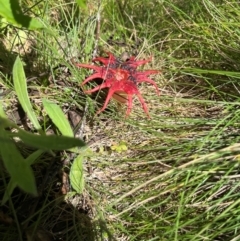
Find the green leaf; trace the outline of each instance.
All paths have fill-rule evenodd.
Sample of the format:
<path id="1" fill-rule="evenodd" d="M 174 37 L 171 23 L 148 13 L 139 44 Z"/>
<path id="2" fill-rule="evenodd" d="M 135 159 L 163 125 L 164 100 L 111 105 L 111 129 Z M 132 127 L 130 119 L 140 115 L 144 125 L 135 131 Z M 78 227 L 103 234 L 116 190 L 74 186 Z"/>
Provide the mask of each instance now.
<path id="1" fill-rule="evenodd" d="M 12 136 L 14 136 L 18 137 L 26 144 L 33 147 L 44 150 L 62 150 L 69 149 L 75 147 L 81 147 L 85 146 L 85 144 L 82 140 L 74 138 L 62 136 L 51 135 L 45 136 L 47 135 L 38 135 L 30 133 L 27 132 L 20 129 L 19 128 L 17 133 L 11 133 Z"/>
<path id="2" fill-rule="evenodd" d="M 37 195 L 37 190 L 34 177 L 33 172 L 28 164 L 24 159 L 20 153 L 12 140 L 7 133 L 4 128 L 0 127 L 0 136 L 1 140 L 0 151 L 3 161 L 4 165 L 9 173 L 12 179 L 12 182 L 17 184 L 19 187 L 25 191 L 34 195 Z"/>
<path id="3" fill-rule="evenodd" d="M 78 155 L 78 156 L 73 162 L 72 167 L 71 165 L 70 176 L 70 181 L 73 188 L 77 193 L 81 194 L 83 192 L 84 186 L 84 182 L 83 167 L 83 163 L 84 155 Z"/>
<path id="4" fill-rule="evenodd" d="M 1 205 L 4 205 L 9 199 L 12 193 L 17 186 L 17 184 L 14 180 L 13 182 L 13 178 L 11 178 L 4 193 L 4 195 L 2 200 Z"/>
<path id="5" fill-rule="evenodd" d="M 7 119 L 7 117 L 3 108 L 3 101 L 0 101 L 0 117 Z"/>
<path id="6" fill-rule="evenodd" d="M 13 77 L 14 87 L 20 103 L 23 109 L 26 113 L 32 123 L 37 130 L 41 130 L 41 127 L 38 121 L 33 109 L 28 95 L 27 88 L 26 79 L 22 63 L 19 57 L 19 55 L 16 59 L 16 60 L 13 67 Z"/>
<path id="7" fill-rule="evenodd" d="M 18 27 L 24 27 L 30 30 L 35 30 L 44 28 L 44 26 L 40 21 L 35 18 L 29 17 L 31 16 L 24 15 L 19 4 L 19 1 L 15 0 L 0 0 L 0 15 L 4 17 L 8 22 Z"/>
<path id="8" fill-rule="evenodd" d="M 5 113 L 1 113 L 0 115 L 0 128 L 9 128 L 9 127 L 18 129 L 19 127 L 14 123 L 6 118 L 2 117 L 2 115 L 3 117 Z M 0 111 L 1 112 L 1 109 Z"/>
<path id="9" fill-rule="evenodd" d="M 63 112 L 60 107 L 56 104 L 45 99 L 43 99 L 43 104 L 46 111 L 49 116 L 53 122 L 57 127 L 61 133 L 61 134 L 65 136 L 74 137 L 74 134 L 70 125 Z"/>
<path id="10" fill-rule="evenodd" d="M 7 202 L 11 195 L 13 191 L 17 186 L 17 184 L 14 180 L 13 182 L 13 178 L 11 178 L 8 184 L 3 197 L 2 202 L 1 204 L 3 205 Z M 38 150 L 28 156 L 25 160 L 25 163 L 26 161 L 27 165 L 29 165 L 33 164 L 36 159 L 45 151 L 41 150 Z"/>
<path id="11" fill-rule="evenodd" d="M 7 127 L 13 128 L 20 129 L 17 125 L 8 119 L 7 119 L 6 115 L 4 118 L 5 113 L 4 113 L 3 109 L 1 110 L 1 102 L 0 105 L 0 113 L 1 111 L 0 115 L 0 127 L 9 128 Z"/>
<path id="12" fill-rule="evenodd" d="M 81 8 L 86 9 L 87 5 L 86 4 L 86 0 L 76 0 L 76 2 L 79 6 Z"/>
<path id="13" fill-rule="evenodd" d="M 36 151 L 30 154 L 25 160 L 28 165 L 31 165 L 46 151 L 42 150 L 36 150 Z"/>

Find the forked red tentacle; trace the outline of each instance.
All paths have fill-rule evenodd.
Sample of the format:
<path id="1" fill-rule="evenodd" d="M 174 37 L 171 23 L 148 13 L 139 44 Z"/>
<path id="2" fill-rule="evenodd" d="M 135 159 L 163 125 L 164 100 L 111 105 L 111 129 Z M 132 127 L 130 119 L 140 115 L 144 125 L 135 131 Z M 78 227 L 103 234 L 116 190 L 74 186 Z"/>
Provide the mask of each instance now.
<path id="1" fill-rule="evenodd" d="M 86 79 L 85 78 L 84 82 L 81 83 L 81 86 L 92 80 L 97 78 L 101 78 L 102 80 L 102 75 L 98 73 L 96 73 L 90 76 Z"/>
<path id="2" fill-rule="evenodd" d="M 101 113 L 104 109 L 105 110 L 111 98 L 115 91 L 112 89 L 110 89 L 108 93 L 107 97 L 102 108 L 98 111 L 97 111 L 96 115 L 97 114 Z"/>
<path id="3" fill-rule="evenodd" d="M 152 59 L 152 57 L 148 58 L 150 59 L 144 60 L 136 60 L 135 57 L 130 57 L 130 58 L 127 62 L 129 65 L 134 66 L 137 68 L 137 67 L 145 64 L 151 61 Z"/>
<path id="4" fill-rule="evenodd" d="M 106 66 L 108 66 L 110 64 L 115 63 L 116 59 L 114 55 L 110 53 L 108 53 L 108 56 L 110 57 L 106 58 L 102 57 L 98 57 L 93 59 L 93 62 L 97 62 L 97 61 L 102 63 Z"/>
<path id="5" fill-rule="evenodd" d="M 109 84 L 105 83 L 100 84 L 102 85 L 97 86 L 94 88 L 90 90 L 84 91 L 85 93 L 89 94 L 95 92 L 104 88 L 110 87 L 109 86 Z"/>
<path id="6" fill-rule="evenodd" d="M 139 94 L 141 93 L 137 94 L 139 100 L 142 105 L 143 108 L 149 119 L 150 119 L 150 117 L 147 106 L 141 94 Z"/>
<path id="7" fill-rule="evenodd" d="M 75 65 L 75 66 L 80 67 L 91 69 L 95 70 L 96 71 L 100 70 L 99 69 L 99 66 L 92 65 L 88 64 L 84 64 L 78 63 L 76 64 Z"/>
<path id="8" fill-rule="evenodd" d="M 156 91 L 157 94 L 160 95 L 160 91 L 159 91 L 158 87 L 154 81 L 148 78 L 144 78 L 146 79 L 138 80 L 136 81 L 139 83 L 146 82 L 151 84 L 155 87 Z"/>

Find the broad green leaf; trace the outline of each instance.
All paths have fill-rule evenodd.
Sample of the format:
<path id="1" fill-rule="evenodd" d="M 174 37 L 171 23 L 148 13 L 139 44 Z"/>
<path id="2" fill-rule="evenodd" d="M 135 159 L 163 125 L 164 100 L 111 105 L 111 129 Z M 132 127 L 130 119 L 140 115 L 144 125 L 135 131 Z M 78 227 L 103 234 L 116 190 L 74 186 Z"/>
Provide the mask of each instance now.
<path id="1" fill-rule="evenodd" d="M 26 144 L 33 147 L 45 150 L 62 150 L 69 149 L 75 147 L 81 147 L 85 146 L 85 144 L 82 140 L 74 138 L 62 136 L 52 135 L 47 135 L 49 136 L 43 135 L 38 135 L 34 134 L 18 129 L 18 133 L 11 133 L 12 136 L 14 136 L 18 137 Z"/>
<path id="2" fill-rule="evenodd" d="M 3 161 L 4 165 L 9 173 L 12 179 L 12 182 L 17 184 L 19 187 L 25 191 L 34 195 L 37 195 L 37 191 L 34 176 L 30 166 L 29 166 L 20 153 L 12 140 L 8 135 L 6 130 L 4 128 L 0 127 L 0 136 L 1 140 L 0 151 Z"/>
<path id="3" fill-rule="evenodd" d="M 25 160 L 25 162 L 29 165 L 31 165 L 46 151 L 42 150 L 36 150 L 36 151 L 30 154 Z"/>
<path id="4" fill-rule="evenodd" d="M 1 204 L 3 205 L 7 202 L 13 191 L 17 186 L 17 183 L 13 181 L 13 178 L 11 178 L 8 184 L 3 197 L 2 202 Z M 38 150 L 28 156 L 25 160 L 25 163 L 26 161 L 27 165 L 29 165 L 33 164 L 36 159 L 45 151 L 41 150 Z"/>
<path id="5" fill-rule="evenodd" d="M 13 67 L 13 77 L 14 87 L 20 103 L 23 109 L 26 113 L 28 117 L 34 126 L 37 130 L 41 130 L 41 127 L 38 121 L 33 109 L 28 95 L 27 88 L 26 79 L 22 63 L 19 57 L 19 55 L 16 59 L 16 60 Z"/>
<path id="6" fill-rule="evenodd" d="M 84 182 L 83 167 L 83 163 L 84 159 L 93 155 L 92 150 L 88 147 L 81 149 L 81 154 L 78 155 L 73 162 L 70 172 L 70 181 L 72 186 L 77 193 L 82 193 L 84 188 Z"/>
<path id="7" fill-rule="evenodd" d="M 2 115 L 4 115 L 2 112 L 0 115 L 0 127 L 7 128 L 7 127 L 18 128 L 16 124 L 15 124 L 9 120 L 5 118 L 2 118 Z"/>
<path id="8" fill-rule="evenodd" d="M 86 9 L 87 5 L 86 7 L 86 0 L 76 0 L 76 1 L 80 8 L 82 8 Z"/>
<path id="9" fill-rule="evenodd" d="M 72 167 L 71 165 L 70 176 L 70 181 L 73 188 L 77 193 L 81 194 L 83 191 L 84 187 L 84 183 L 83 166 L 83 162 L 84 156 L 82 155 L 78 155 L 76 159 L 73 162 Z"/>
<path id="10" fill-rule="evenodd" d="M 3 101 L 0 101 L 0 117 L 7 119 L 7 117 L 3 108 Z"/>
<path id="11" fill-rule="evenodd" d="M 31 16 L 24 15 L 23 11 L 22 11 L 18 0 L 0 0 L 0 15 L 4 17 L 8 22 L 18 27 L 22 27 L 26 28 L 30 30 L 35 30 L 44 28 L 43 24 L 38 20 L 35 18 L 29 17 Z"/>
<path id="12" fill-rule="evenodd" d="M 70 125 L 67 119 L 61 109 L 58 105 L 45 99 L 43 99 L 43 104 L 46 111 L 49 116 L 53 122 L 59 130 L 63 136 L 75 137 L 74 136 L 74 134 Z"/>

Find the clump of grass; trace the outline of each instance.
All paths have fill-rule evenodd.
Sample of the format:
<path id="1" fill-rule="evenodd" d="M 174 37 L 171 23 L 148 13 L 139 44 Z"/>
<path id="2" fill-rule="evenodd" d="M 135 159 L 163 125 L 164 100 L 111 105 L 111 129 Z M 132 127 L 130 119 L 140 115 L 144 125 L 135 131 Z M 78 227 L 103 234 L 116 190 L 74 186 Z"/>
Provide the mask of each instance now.
<path id="1" fill-rule="evenodd" d="M 128 130 L 128 135 L 139 140 L 139 136 L 133 135 L 139 131 L 147 135 L 137 146 L 132 139 L 129 149 L 135 153 L 130 159 L 128 155 L 120 160 L 114 160 L 113 165 L 119 168 L 119 175 L 115 183 L 107 193 L 115 193 L 110 200 L 109 212 L 113 213 L 111 225 L 114 230 L 124 234 L 131 240 L 218 240 L 231 239 L 239 235 L 238 226 L 238 221 L 232 218 L 232 213 L 238 214 L 238 193 L 239 185 L 235 178 L 238 178 L 238 158 L 239 148 L 237 131 L 239 127 L 239 115 L 238 108 L 239 92 L 237 54 L 239 50 L 237 44 L 238 35 L 233 30 L 239 28 L 237 17 L 240 9 L 233 3 L 226 3 L 222 4 L 216 1 L 190 1 L 187 6 L 184 2 L 178 1 L 157 1 L 153 4 L 133 1 L 124 3 L 124 12 L 116 14 L 120 10 L 119 6 L 107 8 L 108 18 L 119 19 L 120 25 L 130 29 L 128 36 L 134 31 L 139 39 L 144 38 L 139 54 L 151 52 L 155 56 L 154 67 L 162 69 L 164 78 L 158 82 L 162 87 L 162 96 L 160 101 L 152 96 L 152 120 L 146 124 L 137 117 L 130 119 L 125 123 L 131 126 Z M 108 21 L 108 27 L 115 26 L 117 21 Z M 130 16 L 132 21 L 127 22 L 124 18 L 118 17 L 124 15 L 126 19 Z M 116 190 L 120 190 L 116 198 Z"/>

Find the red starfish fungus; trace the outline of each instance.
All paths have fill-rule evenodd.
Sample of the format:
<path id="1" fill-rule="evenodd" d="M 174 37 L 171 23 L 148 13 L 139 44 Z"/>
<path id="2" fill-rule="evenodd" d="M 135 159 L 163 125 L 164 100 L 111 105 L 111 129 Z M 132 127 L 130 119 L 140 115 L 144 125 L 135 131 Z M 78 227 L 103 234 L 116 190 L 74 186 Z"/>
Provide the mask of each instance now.
<path id="1" fill-rule="evenodd" d="M 155 88 L 158 95 L 159 95 L 159 91 L 157 86 L 155 82 L 148 77 L 149 75 L 158 73 L 160 71 L 154 70 L 138 71 L 137 67 L 151 61 L 151 57 L 147 60 L 135 60 L 135 57 L 131 57 L 126 61 L 124 62 L 117 58 L 113 55 L 110 52 L 108 58 L 100 57 L 93 59 L 93 62 L 99 62 L 103 64 L 102 66 L 99 66 L 87 64 L 76 64 L 76 66 L 91 69 L 93 69 L 95 72 L 84 81 L 81 85 L 83 85 L 92 80 L 97 78 L 101 78 L 104 82 L 102 84 L 92 89 L 84 92 L 89 94 L 104 88 L 109 88 L 109 91 L 107 97 L 103 106 L 97 113 L 98 114 L 104 110 L 107 106 L 110 100 L 116 92 L 124 92 L 127 94 L 128 108 L 127 106 L 126 117 L 130 114 L 132 107 L 133 95 L 137 95 L 142 107 L 149 118 L 148 108 L 144 100 L 137 87 L 138 83 L 145 82 L 152 84 Z"/>

